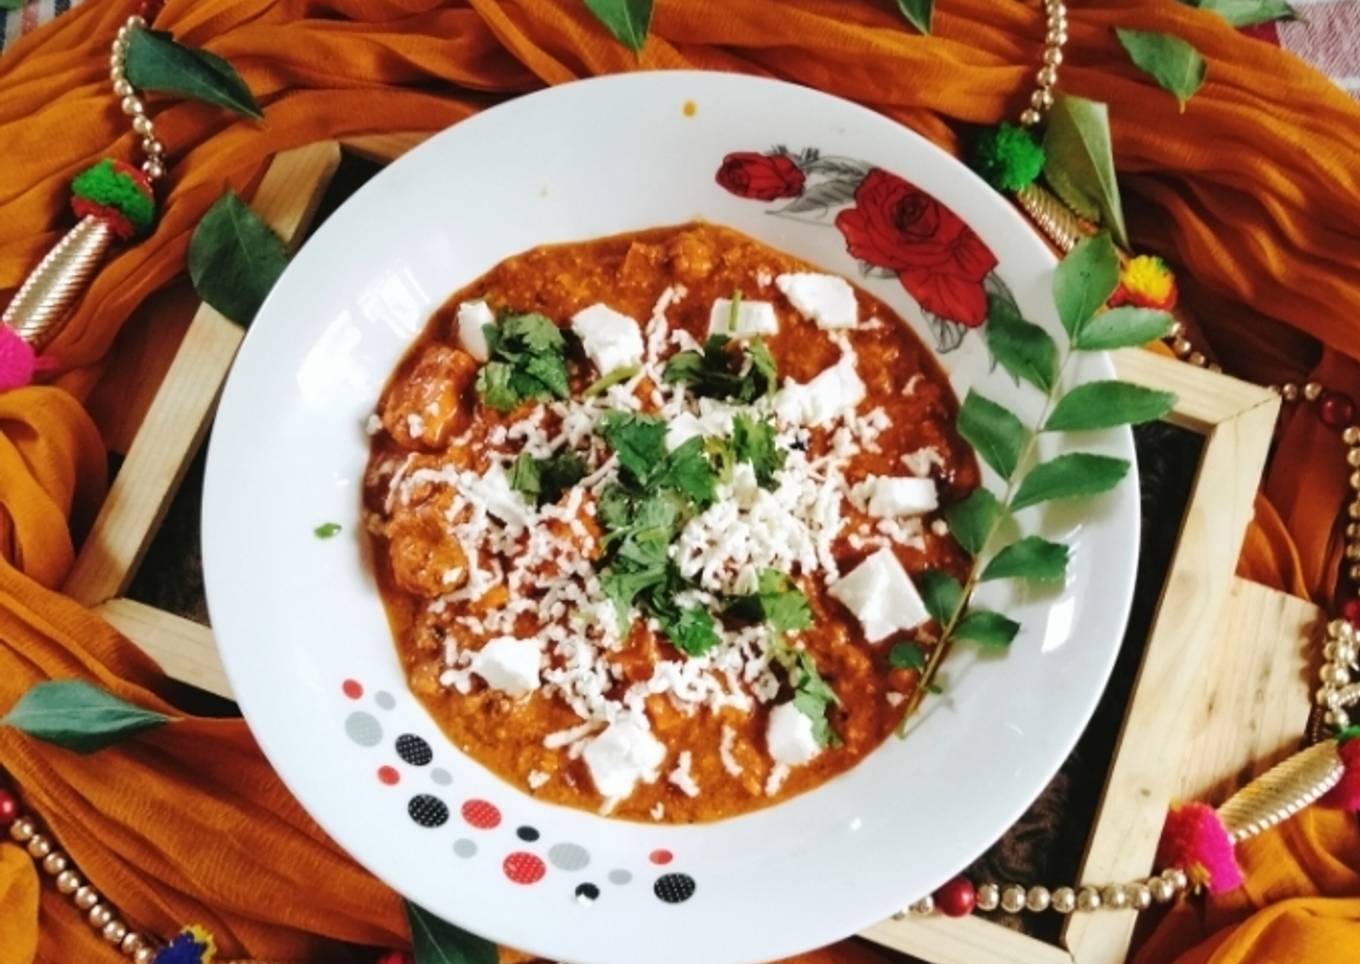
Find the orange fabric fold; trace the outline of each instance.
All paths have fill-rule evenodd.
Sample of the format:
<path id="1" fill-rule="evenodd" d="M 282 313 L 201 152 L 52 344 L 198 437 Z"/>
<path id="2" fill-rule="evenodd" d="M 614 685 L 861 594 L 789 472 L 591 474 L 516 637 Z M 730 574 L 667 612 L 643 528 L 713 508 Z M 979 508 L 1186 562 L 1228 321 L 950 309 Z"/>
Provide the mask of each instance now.
<path id="1" fill-rule="evenodd" d="M 907 29 L 889 0 L 657 0 L 652 39 L 638 58 L 612 41 L 577 0 L 170 0 L 155 25 L 233 61 L 265 107 L 263 123 L 154 94 L 148 101 L 170 159 L 157 227 L 149 238 L 116 251 L 51 349 L 65 367 L 55 384 L 0 397 L 0 698 L 5 709 L 36 679 L 82 676 L 142 705 L 169 710 L 163 679 L 127 642 L 89 613 L 51 591 L 71 565 L 73 545 L 103 489 L 104 453 L 82 407 L 125 320 L 181 274 L 189 233 L 223 189 L 254 184 L 275 152 L 328 137 L 442 128 L 508 96 L 586 76 L 633 69 L 692 67 L 766 74 L 859 100 L 953 151 L 968 127 L 1015 115 L 1026 98 L 1044 37 L 1038 3 L 940 0 L 930 38 Z M 1316 377 L 1360 396 L 1360 108 L 1331 82 L 1290 55 L 1240 35 L 1218 17 L 1170 0 L 1095 0 L 1072 7 L 1062 89 L 1107 102 L 1130 228 L 1139 249 L 1159 252 L 1177 266 L 1197 334 L 1234 371 L 1261 382 Z M 237 721 L 191 719 L 87 759 L 0 731 L 0 760 L 81 867 L 137 925 L 164 935 L 194 920 L 214 929 L 226 955 L 281 961 L 342 961 L 346 944 L 401 944 L 403 927 L 395 897 L 352 865 L 294 805 Z M 70 223 L 65 207 L 71 175 L 102 156 L 130 157 L 135 143 L 107 86 L 107 47 L 132 2 L 87 3 L 22 40 L 0 62 L 0 149 L 8 166 L 0 187 L 0 294 L 14 288 Z M 1147 961 L 1319 961 L 1360 956 L 1360 884 L 1344 870 L 1357 864 L 1355 822 L 1312 813 L 1244 848 L 1249 886 L 1199 912 L 1191 905 L 1174 912 L 1143 954 Z M 1323 601 L 1334 591 L 1341 546 L 1337 513 L 1348 490 L 1340 441 L 1302 406 L 1287 417 L 1240 565 L 1244 575 Z M 48 888 L 39 899 L 11 848 L 0 848 L 0 964 L 37 941 L 40 961 L 98 960 L 108 951 Z M 1208 58 L 1208 78 L 1185 112 L 1128 62 L 1111 31 L 1114 25 L 1177 33 Z M 873 953 L 847 944 L 816 959 L 846 961 Z M 41 938 L 31 924 L 40 903 Z"/>

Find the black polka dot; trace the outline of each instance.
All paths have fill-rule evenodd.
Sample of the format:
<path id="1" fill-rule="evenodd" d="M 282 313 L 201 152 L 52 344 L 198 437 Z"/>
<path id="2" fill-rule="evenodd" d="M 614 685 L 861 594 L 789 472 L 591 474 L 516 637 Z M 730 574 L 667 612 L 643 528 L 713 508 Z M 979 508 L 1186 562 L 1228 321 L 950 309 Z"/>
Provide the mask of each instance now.
<path id="1" fill-rule="evenodd" d="M 654 891 L 657 897 L 664 902 L 675 904 L 684 902 L 692 897 L 696 889 L 696 884 L 693 878 L 685 874 L 673 873 L 664 875 L 657 879 L 654 886 Z"/>
<path id="2" fill-rule="evenodd" d="M 424 827 L 433 828 L 441 826 L 448 821 L 450 814 L 448 807 L 443 801 L 433 796 L 422 794 L 411 798 L 408 804 L 408 812 L 412 820 Z"/>
<path id="3" fill-rule="evenodd" d="M 584 903 L 592 903 L 600 896 L 600 891 L 598 887 L 591 883 L 581 883 L 575 890 L 575 894 L 579 902 Z"/>
<path id="4" fill-rule="evenodd" d="M 433 752 L 427 741 L 420 737 L 412 734 L 403 734 L 396 739 L 396 751 L 403 761 L 414 766 L 425 766 L 433 760 Z"/>
<path id="5" fill-rule="evenodd" d="M 519 839 L 528 842 L 532 842 L 538 840 L 540 836 L 539 830 L 531 826 L 522 826 L 517 829 L 516 833 Z"/>

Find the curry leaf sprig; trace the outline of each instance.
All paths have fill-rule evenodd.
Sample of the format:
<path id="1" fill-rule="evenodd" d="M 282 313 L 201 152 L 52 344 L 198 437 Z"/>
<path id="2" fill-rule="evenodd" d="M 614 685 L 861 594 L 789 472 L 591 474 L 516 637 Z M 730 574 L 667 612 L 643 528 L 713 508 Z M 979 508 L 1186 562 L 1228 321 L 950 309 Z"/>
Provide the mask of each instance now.
<path id="1" fill-rule="evenodd" d="M 1062 390 L 1069 367 L 1080 353 L 1140 345 L 1167 334 L 1174 320 L 1169 313 L 1129 307 L 1105 308 L 1119 281 L 1119 257 L 1109 235 L 1104 232 L 1081 242 L 1058 264 L 1052 292 L 1068 344 L 1062 349 L 1043 328 L 1024 319 L 1008 296 L 991 294 L 985 336 L 993 357 L 1008 373 L 1044 394 L 1042 413 L 1033 426 L 1026 426 L 1014 413 L 971 389 L 957 415 L 957 430 L 1005 483 L 999 495 L 982 486 L 944 512 L 955 539 L 975 560 L 964 583 L 942 570 L 927 571 L 918 579 L 923 601 L 941 630 L 939 642 L 926 657 L 915 644 L 899 644 L 890 655 L 891 665 L 921 670 L 921 683 L 908 707 L 907 717 L 921 700 L 953 642 L 967 640 L 988 649 L 1008 647 L 1021 626 L 1007 616 L 972 605 L 973 590 L 981 583 L 1004 578 L 1055 584 L 1066 577 L 1069 547 L 1034 534 L 1007 541 L 1001 534 L 1013 530 L 1002 523 L 1016 512 L 1045 502 L 1097 495 L 1114 488 L 1130 470 L 1129 461 L 1089 452 L 1071 452 L 1037 462 L 1037 442 L 1045 434 L 1108 428 L 1157 420 L 1173 408 L 1175 395 L 1112 379 L 1087 382 Z"/>

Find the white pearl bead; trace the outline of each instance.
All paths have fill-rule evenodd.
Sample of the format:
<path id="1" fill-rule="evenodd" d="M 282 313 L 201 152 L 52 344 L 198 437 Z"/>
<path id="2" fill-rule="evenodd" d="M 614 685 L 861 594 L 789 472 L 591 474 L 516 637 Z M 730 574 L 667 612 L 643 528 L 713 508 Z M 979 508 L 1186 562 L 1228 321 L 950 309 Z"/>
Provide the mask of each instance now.
<path id="1" fill-rule="evenodd" d="M 97 891 L 92 887 L 87 885 L 78 889 L 75 894 L 73 901 L 76 907 L 82 911 L 91 909 L 98 904 L 100 897 Z"/>
<path id="2" fill-rule="evenodd" d="M 145 110 L 145 106 L 139 98 L 130 95 L 123 98 L 120 105 L 124 114 L 131 116 L 140 116 L 144 114 Z"/>
<path id="3" fill-rule="evenodd" d="M 1076 904 L 1078 909 L 1084 911 L 1093 911 L 1100 908 L 1102 901 L 1100 892 L 1095 887 L 1084 887 L 1077 893 Z"/>
<path id="4" fill-rule="evenodd" d="M 1042 59 L 1044 64 L 1055 67 L 1061 65 L 1063 61 L 1063 55 L 1061 50 L 1055 47 L 1048 47 L 1043 52 Z"/>
<path id="5" fill-rule="evenodd" d="M 108 922 L 103 926 L 102 935 L 106 942 L 116 945 L 120 944 L 127 933 L 127 928 L 125 924 L 119 920 L 113 919 Z"/>
<path id="6" fill-rule="evenodd" d="M 1071 913 L 1076 907 L 1076 892 L 1070 887 L 1060 887 L 1053 891 L 1051 897 L 1051 907 L 1057 912 L 1065 914 Z"/>
<path id="7" fill-rule="evenodd" d="M 1032 108 L 1028 108 L 1022 112 L 1019 119 L 1022 126 L 1033 126 L 1038 124 L 1042 118 L 1038 111 Z"/>
<path id="8" fill-rule="evenodd" d="M 1003 888 L 1001 895 L 1001 909 L 1009 913 L 1017 913 L 1025 908 L 1027 893 L 1023 886 L 1012 884 Z"/>
<path id="9" fill-rule="evenodd" d="M 1040 886 L 1032 886 L 1027 893 L 1025 906 L 1032 912 L 1041 912 L 1047 910 L 1051 902 L 1051 895 L 1047 888 Z"/>
<path id="10" fill-rule="evenodd" d="M 69 896 L 78 890 L 82 885 L 81 879 L 77 873 L 69 869 L 60 873 L 57 877 L 55 885 L 59 893 Z"/>
<path id="11" fill-rule="evenodd" d="M 1052 29 L 1047 34 L 1045 40 L 1047 44 L 1060 47 L 1068 41 L 1068 32 L 1064 29 Z"/>
<path id="12" fill-rule="evenodd" d="M 1329 641 L 1323 645 L 1323 658 L 1329 662 L 1337 661 L 1339 652 L 1338 645 L 1336 641 Z"/>
<path id="13" fill-rule="evenodd" d="M 1316 690 L 1314 695 L 1316 704 L 1321 707 L 1327 707 L 1331 705 L 1333 698 L 1333 689 L 1329 686 L 1323 685 Z"/>
<path id="14" fill-rule="evenodd" d="M 989 883 L 978 886 L 976 893 L 976 907 L 983 911 L 993 911 L 999 906 L 1000 898 L 1000 891 L 996 884 Z"/>
<path id="15" fill-rule="evenodd" d="M 151 138 L 143 138 L 141 144 L 141 148 L 144 153 L 153 157 L 159 157 L 164 154 L 165 148 L 164 144 L 157 139 Z"/>
<path id="16" fill-rule="evenodd" d="M 123 58 L 120 52 L 115 51 L 111 53 L 109 62 L 111 70 L 116 70 L 121 73 L 123 66 Z"/>
<path id="17" fill-rule="evenodd" d="M 1152 897 L 1150 889 L 1148 885 L 1142 882 L 1138 882 L 1130 885 L 1127 889 L 1131 906 L 1140 910 L 1148 908 L 1152 902 Z"/>
<path id="18" fill-rule="evenodd" d="M 139 14 L 134 14 L 129 17 L 127 21 L 128 24 L 134 27 L 146 27 L 146 20 Z"/>
<path id="19" fill-rule="evenodd" d="M 1344 709 L 1337 708 L 1328 711 L 1323 715 L 1326 722 L 1340 729 L 1346 729 L 1350 724 L 1350 719 L 1348 714 Z"/>
<path id="20" fill-rule="evenodd" d="M 102 928 L 113 920 L 113 911 L 107 906 L 103 904 L 97 904 L 89 910 L 87 918 L 90 924 L 97 928 Z"/>
<path id="21" fill-rule="evenodd" d="M 138 134 L 144 137 L 149 137 L 153 136 L 154 130 L 154 125 L 150 118 L 143 114 L 133 118 L 132 126 L 134 131 Z"/>
<path id="22" fill-rule="evenodd" d="M 932 895 L 927 895 L 911 904 L 908 909 L 911 914 L 919 916 L 927 916 L 934 912 L 934 901 Z"/>
<path id="23" fill-rule="evenodd" d="M 145 940 L 141 935 L 133 931 L 128 931 L 121 940 L 119 950 L 127 956 L 133 956 L 145 946 Z"/>
<path id="24" fill-rule="evenodd" d="M 113 86 L 113 91 L 116 96 L 121 97 L 131 96 L 134 92 L 134 87 L 124 79 L 115 82 Z"/>
<path id="25" fill-rule="evenodd" d="M 12 824 L 10 828 L 10 835 L 11 839 L 18 843 L 25 843 L 33 837 L 36 832 L 36 828 L 34 823 L 31 819 L 21 817 Z"/>
<path id="26" fill-rule="evenodd" d="M 133 958 L 135 964 L 153 964 L 155 958 L 158 952 L 154 947 L 144 947 L 135 952 Z"/>
<path id="27" fill-rule="evenodd" d="M 158 161 L 150 159 L 142 163 L 142 170 L 148 179 L 154 181 L 159 179 L 164 175 L 165 171 L 163 165 Z"/>
<path id="28" fill-rule="evenodd" d="M 1036 82 L 1041 86 L 1046 88 L 1054 86 L 1057 80 L 1057 70 L 1049 65 L 1040 69 L 1036 74 Z"/>
<path id="29" fill-rule="evenodd" d="M 52 876 L 60 874 L 67 869 L 68 863 L 66 856 L 58 851 L 54 851 L 46 856 L 43 860 L 42 867 L 45 873 Z"/>
<path id="30" fill-rule="evenodd" d="M 125 24 L 119 28 L 116 33 L 116 38 L 119 40 L 126 40 L 130 31 L 130 27 L 126 24 Z"/>
<path id="31" fill-rule="evenodd" d="M 1114 909 L 1122 909 L 1128 905 L 1128 895 L 1124 887 L 1118 884 L 1110 884 L 1101 893 L 1103 903 L 1107 906 Z"/>
<path id="32" fill-rule="evenodd" d="M 1051 108 L 1054 102 L 1054 97 L 1052 93 L 1046 89 L 1040 89 L 1034 91 L 1031 96 L 1031 106 L 1036 109 L 1041 110 Z"/>
<path id="33" fill-rule="evenodd" d="M 1161 877 L 1153 877 L 1148 880 L 1148 887 L 1152 897 L 1159 903 L 1167 903 L 1175 896 L 1175 888 L 1170 882 Z"/>
<path id="34" fill-rule="evenodd" d="M 1188 885 L 1188 878 L 1184 870 L 1176 867 L 1172 867 L 1164 870 L 1161 875 L 1165 879 L 1177 890 L 1184 890 Z"/>
<path id="35" fill-rule="evenodd" d="M 1349 672 L 1344 667 L 1329 664 L 1324 666 L 1320 674 L 1323 682 L 1336 686 L 1343 686 L 1350 682 L 1351 677 Z"/>
<path id="36" fill-rule="evenodd" d="M 51 843 L 45 836 L 38 834 L 32 837 L 28 842 L 27 847 L 28 853 L 35 858 L 44 858 L 50 853 L 52 848 Z"/>

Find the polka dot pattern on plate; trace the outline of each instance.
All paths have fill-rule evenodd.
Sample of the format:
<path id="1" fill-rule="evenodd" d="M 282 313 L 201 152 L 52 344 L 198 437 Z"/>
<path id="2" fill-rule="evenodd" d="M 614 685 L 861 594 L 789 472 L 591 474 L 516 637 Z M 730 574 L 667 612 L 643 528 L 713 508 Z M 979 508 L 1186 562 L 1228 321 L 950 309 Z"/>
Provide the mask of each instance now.
<path id="1" fill-rule="evenodd" d="M 351 679 L 346 679 L 342 685 L 342 690 L 345 696 L 353 700 L 361 699 L 364 691 L 362 686 L 358 681 Z"/>
<path id="2" fill-rule="evenodd" d="M 461 812 L 467 823 L 476 828 L 486 830 L 493 829 L 501 823 L 501 815 L 498 809 L 489 801 L 478 799 L 472 799 L 467 801 L 462 805 Z"/>
<path id="3" fill-rule="evenodd" d="M 625 869 L 612 869 L 608 874 L 608 879 L 610 883 L 620 886 L 629 884 L 632 880 L 632 873 Z"/>
<path id="4" fill-rule="evenodd" d="M 453 781 L 450 772 L 442 768 L 436 768 L 431 771 L 430 776 L 434 783 L 441 786 L 447 786 Z"/>
<path id="5" fill-rule="evenodd" d="M 578 902 L 584 905 L 591 904 L 600 897 L 600 889 L 594 884 L 586 882 L 577 886 L 575 890 L 575 895 Z"/>
<path id="6" fill-rule="evenodd" d="M 512 882 L 525 885 L 533 884 L 542 879 L 546 872 L 546 866 L 542 859 L 533 854 L 521 851 L 517 851 L 508 855 L 503 862 L 503 868 L 506 875 Z"/>
<path id="7" fill-rule="evenodd" d="M 396 704 L 396 699 L 390 692 L 384 691 L 377 691 L 374 697 L 376 703 L 382 710 L 389 711 L 395 708 Z"/>
<path id="8" fill-rule="evenodd" d="M 654 885 L 654 892 L 659 899 L 666 903 L 677 904 L 685 902 L 692 897 L 696 889 L 695 879 L 685 874 L 673 873 L 664 875 L 657 879 Z"/>
<path id="9" fill-rule="evenodd" d="M 651 863 L 658 865 L 665 865 L 670 863 L 673 858 L 673 854 L 669 851 L 664 849 L 658 849 L 653 851 L 649 855 L 649 859 Z"/>
<path id="10" fill-rule="evenodd" d="M 396 751 L 403 761 L 413 766 L 426 766 L 433 760 L 433 752 L 428 742 L 419 736 L 407 733 L 398 737 L 396 741 Z"/>
<path id="11" fill-rule="evenodd" d="M 531 826 L 522 826 L 516 829 L 516 834 L 519 839 L 526 842 L 533 842 L 538 840 L 540 835 L 539 831 L 535 828 Z"/>
<path id="12" fill-rule="evenodd" d="M 345 725 L 346 733 L 353 742 L 363 747 L 375 747 L 381 742 L 383 733 L 381 725 L 375 717 L 365 711 L 355 711 L 346 718 Z"/>
<path id="13" fill-rule="evenodd" d="M 465 838 L 460 838 L 453 843 L 453 850 L 456 855 L 462 858 L 470 858 L 476 855 L 478 848 L 477 844 L 472 840 Z"/>
<path id="14" fill-rule="evenodd" d="M 574 871 L 581 870 L 589 864 L 589 855 L 585 847 L 572 843 L 559 843 L 550 848 L 548 855 L 548 859 L 553 866 L 565 871 Z"/>
<path id="15" fill-rule="evenodd" d="M 398 771 L 392 767 L 388 766 L 383 766 L 378 769 L 377 774 L 379 781 L 385 785 L 392 786 L 397 784 L 400 779 L 400 775 Z"/>
<path id="16" fill-rule="evenodd" d="M 435 797 L 425 794 L 420 794 L 411 798 L 408 804 L 408 812 L 412 820 L 422 827 L 433 828 L 441 826 L 449 820 L 449 808 L 444 802 Z"/>

